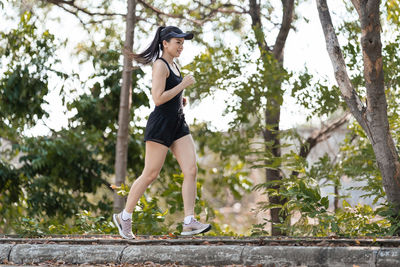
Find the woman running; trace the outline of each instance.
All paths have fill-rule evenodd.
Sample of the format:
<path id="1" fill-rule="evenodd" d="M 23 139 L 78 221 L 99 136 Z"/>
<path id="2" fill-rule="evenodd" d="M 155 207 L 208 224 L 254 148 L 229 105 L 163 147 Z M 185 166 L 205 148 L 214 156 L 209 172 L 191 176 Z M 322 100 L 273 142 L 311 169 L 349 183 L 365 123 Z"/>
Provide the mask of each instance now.
<path id="1" fill-rule="evenodd" d="M 179 28 L 172 26 L 158 28 L 154 39 L 148 48 L 140 54 L 131 54 L 134 60 L 142 64 L 148 64 L 154 61 L 152 69 L 152 87 L 151 92 L 155 107 L 154 111 L 150 114 L 146 127 L 144 140 L 146 144 L 145 164 L 143 172 L 135 181 L 131 187 L 124 210 L 120 214 L 113 214 L 113 220 L 123 238 L 132 239 L 136 238 L 132 232 L 132 214 L 138 201 L 148 186 L 158 177 L 169 148 L 177 160 L 184 175 L 182 191 L 184 206 L 184 218 L 182 235 L 192 235 L 206 232 L 211 229 L 211 225 L 198 222 L 194 217 L 194 210 L 196 194 L 196 179 L 197 171 L 195 146 L 183 113 L 184 100 L 182 94 L 185 88 L 195 83 L 195 79 L 190 75 L 183 76 L 173 59 L 180 56 L 185 40 L 193 39 L 193 33 L 183 33 Z M 162 50 L 162 57 L 158 56 Z"/>

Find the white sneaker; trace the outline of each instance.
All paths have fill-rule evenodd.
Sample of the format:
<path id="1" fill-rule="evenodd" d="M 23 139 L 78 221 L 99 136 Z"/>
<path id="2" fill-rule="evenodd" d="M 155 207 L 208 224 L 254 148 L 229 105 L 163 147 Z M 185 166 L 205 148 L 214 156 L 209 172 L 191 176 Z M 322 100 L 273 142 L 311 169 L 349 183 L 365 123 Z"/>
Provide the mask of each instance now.
<path id="1" fill-rule="evenodd" d="M 122 217 L 122 212 L 118 214 L 113 214 L 113 221 L 119 231 L 119 233 L 123 238 L 128 239 L 134 239 L 136 238 L 134 234 L 132 232 L 132 219 L 123 220 Z"/>
<path id="2" fill-rule="evenodd" d="M 197 221 L 196 219 L 192 218 L 190 223 L 188 224 L 183 224 L 183 230 L 181 233 L 181 235 L 193 235 L 207 232 L 211 229 L 211 225 L 209 224 L 203 224 Z"/>

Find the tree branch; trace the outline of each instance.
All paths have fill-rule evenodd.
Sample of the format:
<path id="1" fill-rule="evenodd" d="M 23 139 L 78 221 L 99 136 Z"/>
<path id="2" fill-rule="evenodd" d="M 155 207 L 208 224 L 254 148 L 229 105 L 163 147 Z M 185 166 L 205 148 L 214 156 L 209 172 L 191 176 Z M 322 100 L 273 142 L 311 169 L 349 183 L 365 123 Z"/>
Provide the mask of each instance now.
<path id="1" fill-rule="evenodd" d="M 60 7 L 60 8 L 64 10 L 68 13 L 72 14 L 73 15 L 79 20 L 83 27 L 86 31 L 89 31 L 87 27 L 86 28 L 86 24 L 80 17 L 76 12 L 70 10 L 62 5 L 54 4 L 56 5 Z"/>
<path id="2" fill-rule="evenodd" d="M 250 14 L 252 21 L 252 25 L 258 45 L 261 50 L 261 48 L 265 51 L 271 51 L 265 39 L 262 29 L 261 15 L 260 6 L 257 2 L 256 0 L 250 0 L 249 8 L 250 6 L 249 13 Z"/>
<path id="3" fill-rule="evenodd" d="M 273 51 L 273 52 L 275 59 L 279 59 L 283 58 L 283 52 L 287 37 L 292 24 L 294 8 L 294 0 L 282 0 L 283 8 L 283 13 L 281 26 L 274 46 Z"/>
<path id="4" fill-rule="evenodd" d="M 215 11 L 223 13 L 227 13 L 232 14 L 230 13 L 242 14 L 246 14 L 250 11 L 248 11 L 244 8 L 241 6 L 229 3 L 225 3 L 227 4 L 223 4 L 215 8 L 211 8 L 212 11 L 216 10 Z M 192 1 L 195 3 L 204 8 L 210 8 L 210 5 L 206 5 L 200 1 Z M 240 10 L 230 9 L 222 9 L 225 8 L 237 8 Z"/>
<path id="5" fill-rule="evenodd" d="M 64 4 L 65 5 L 75 8 L 76 10 L 75 12 L 71 11 L 68 12 L 75 14 L 76 16 L 78 11 L 82 12 L 90 16 L 120 16 L 124 17 L 127 15 L 125 14 L 120 13 L 116 13 L 96 12 L 91 12 L 83 8 L 76 5 L 74 0 L 70 1 L 60 0 L 46 0 L 44 1 L 55 5 L 56 5 L 60 7 L 64 7 L 65 10 Z"/>
<path id="6" fill-rule="evenodd" d="M 163 15 L 161 16 L 166 16 L 171 18 L 175 18 L 189 21 L 197 25 L 201 25 L 204 23 L 201 21 L 192 19 L 184 17 L 182 14 L 180 15 L 169 14 L 164 12 L 157 8 L 151 5 L 145 1 L 143 0 L 138 0 L 138 2 L 142 4 L 145 7 L 151 10 L 157 14 L 158 16 Z"/>
<path id="7" fill-rule="evenodd" d="M 359 16 L 361 16 L 360 4 L 360 0 L 351 0 Z"/>
<path id="8" fill-rule="evenodd" d="M 349 121 L 350 117 L 350 113 L 346 113 L 345 115 L 334 121 L 318 131 L 315 131 L 311 136 L 307 138 L 306 142 L 301 147 L 299 155 L 304 158 L 306 158 L 309 154 L 312 149 L 313 148 L 319 143 L 329 138 L 331 133 L 333 132 Z"/>
<path id="9" fill-rule="evenodd" d="M 334 69 L 335 77 L 340 89 L 341 93 L 351 112 L 356 119 L 369 136 L 370 138 L 371 135 L 364 117 L 363 115 L 365 112 L 365 107 L 354 89 L 352 84 L 347 73 L 346 66 L 342 52 L 333 26 L 328 6 L 327 5 L 326 0 L 317 0 L 317 7 L 322 27 L 325 37 L 327 50 L 331 60 Z"/>
<path id="10" fill-rule="evenodd" d="M 111 20 L 116 16 L 120 16 L 125 17 L 126 15 L 125 14 L 117 13 L 95 12 L 91 12 L 83 8 L 76 5 L 74 0 L 70 1 L 58 0 L 43 0 L 43 2 L 48 2 L 46 3 L 52 4 L 59 7 L 68 13 L 69 13 L 75 16 L 80 22 L 84 29 L 88 32 L 90 31 L 87 27 L 88 24 L 96 24 L 101 23 L 107 20 Z M 83 20 L 79 14 L 79 12 L 81 12 L 92 17 L 90 21 L 86 22 Z M 92 18 L 97 16 L 106 17 L 98 20 L 96 20 Z"/>
<path id="11" fill-rule="evenodd" d="M 98 177 L 101 183 L 101 184 L 105 185 L 108 190 L 112 192 L 113 192 L 115 191 L 111 188 L 111 184 L 107 181 L 104 179 L 100 177 Z"/>
<path id="12" fill-rule="evenodd" d="M 305 159 L 310 153 L 313 148 L 318 144 L 323 141 L 328 139 L 331 135 L 331 133 L 332 133 L 338 129 L 343 125 L 349 121 L 350 117 L 350 113 L 346 112 L 343 116 L 336 120 L 332 122 L 323 128 L 317 131 L 314 131 L 311 135 L 311 136 L 307 138 L 305 142 L 301 145 L 299 155 L 300 156 Z M 299 173 L 293 170 L 292 175 L 293 175 L 297 176 Z"/>

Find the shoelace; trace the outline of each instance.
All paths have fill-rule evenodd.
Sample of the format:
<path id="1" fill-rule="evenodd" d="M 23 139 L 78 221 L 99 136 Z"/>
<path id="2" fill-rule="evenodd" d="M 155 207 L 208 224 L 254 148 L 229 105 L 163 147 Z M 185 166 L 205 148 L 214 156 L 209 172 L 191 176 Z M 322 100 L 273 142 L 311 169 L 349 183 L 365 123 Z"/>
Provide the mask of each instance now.
<path id="1" fill-rule="evenodd" d="M 201 223 L 195 219 L 193 219 L 192 223 L 199 225 L 202 225 L 202 223 Z"/>

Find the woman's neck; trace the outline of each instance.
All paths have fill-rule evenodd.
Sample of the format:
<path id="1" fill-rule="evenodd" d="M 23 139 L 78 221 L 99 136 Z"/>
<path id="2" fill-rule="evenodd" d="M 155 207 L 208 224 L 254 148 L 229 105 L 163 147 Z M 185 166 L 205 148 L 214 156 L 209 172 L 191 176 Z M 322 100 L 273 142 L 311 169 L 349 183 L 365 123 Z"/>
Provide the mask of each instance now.
<path id="1" fill-rule="evenodd" d="M 175 58 L 170 55 L 166 53 L 165 54 L 163 53 L 161 57 L 165 59 L 170 65 L 173 65 L 173 60 Z"/>

